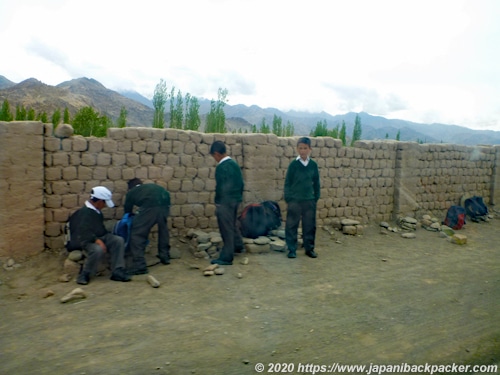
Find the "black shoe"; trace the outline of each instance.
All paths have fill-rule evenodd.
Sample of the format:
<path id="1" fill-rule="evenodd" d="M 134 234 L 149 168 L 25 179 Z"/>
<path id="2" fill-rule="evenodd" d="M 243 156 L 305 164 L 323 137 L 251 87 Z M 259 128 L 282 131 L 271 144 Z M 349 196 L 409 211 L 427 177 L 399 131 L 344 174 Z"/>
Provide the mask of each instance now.
<path id="1" fill-rule="evenodd" d="M 218 259 L 213 259 L 211 262 L 211 264 L 226 265 L 232 265 L 232 262 L 228 262 Z"/>
<path id="2" fill-rule="evenodd" d="M 129 275 L 139 275 L 148 274 L 149 272 L 149 271 L 146 266 L 145 268 L 135 269 L 128 270 L 127 273 Z"/>
<path id="3" fill-rule="evenodd" d="M 289 251 L 287 257 L 290 258 L 296 258 L 296 251 Z"/>
<path id="4" fill-rule="evenodd" d="M 127 274 L 123 268 L 116 268 L 118 269 L 114 270 L 110 278 L 110 279 L 114 281 L 118 281 L 127 282 L 131 280 L 130 276 L 128 275 Z"/>
<path id="5" fill-rule="evenodd" d="M 162 265 L 166 265 L 170 264 L 170 259 L 169 257 L 165 257 L 158 255 L 157 254 L 157 258 L 161 259 L 160 260 L 160 263 L 164 264 Z"/>
<path id="6" fill-rule="evenodd" d="M 86 285 L 89 283 L 90 279 L 90 274 L 91 273 L 82 271 L 78 276 L 76 283 L 82 285 Z"/>
<path id="7" fill-rule="evenodd" d="M 305 252 L 307 256 L 311 257 L 312 258 L 317 258 L 318 255 L 317 254 L 314 250 L 309 250 Z"/>
<path id="8" fill-rule="evenodd" d="M 243 247 L 239 248 L 236 248 L 234 251 L 234 253 L 240 254 L 245 252 L 245 248 Z"/>

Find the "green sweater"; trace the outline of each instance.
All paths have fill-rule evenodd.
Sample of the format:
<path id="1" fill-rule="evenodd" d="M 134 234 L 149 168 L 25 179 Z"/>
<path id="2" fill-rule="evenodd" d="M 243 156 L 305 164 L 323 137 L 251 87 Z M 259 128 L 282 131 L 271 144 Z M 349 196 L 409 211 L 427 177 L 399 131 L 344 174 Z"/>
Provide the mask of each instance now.
<path id="1" fill-rule="evenodd" d="M 228 159 L 217 165 L 215 172 L 216 185 L 215 200 L 215 204 L 220 204 L 237 202 L 241 202 L 243 193 L 244 183 L 240 167 L 233 159 Z"/>
<path id="2" fill-rule="evenodd" d="M 124 207 L 124 213 L 131 213 L 135 205 L 140 208 L 163 207 L 168 210 L 170 203 L 170 195 L 168 191 L 159 185 L 150 183 L 146 184 L 143 184 L 136 186 L 127 192 Z"/>
<path id="3" fill-rule="evenodd" d="M 320 180 L 318 167 L 316 162 L 310 159 L 306 167 L 299 160 L 295 159 L 290 164 L 287 170 L 284 189 L 284 197 L 286 202 L 296 201 L 313 200 L 317 201 L 320 197 Z"/>

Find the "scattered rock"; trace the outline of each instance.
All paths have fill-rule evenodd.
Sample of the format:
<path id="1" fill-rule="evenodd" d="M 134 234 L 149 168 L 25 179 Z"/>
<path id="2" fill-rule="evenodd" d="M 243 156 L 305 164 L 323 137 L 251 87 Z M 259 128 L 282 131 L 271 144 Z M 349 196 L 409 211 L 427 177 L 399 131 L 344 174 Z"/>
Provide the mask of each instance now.
<path id="1" fill-rule="evenodd" d="M 214 236 L 210 238 L 210 242 L 213 244 L 219 244 L 223 242 L 222 237 L 218 235 L 216 236 Z"/>
<path id="2" fill-rule="evenodd" d="M 41 294 L 42 298 L 47 298 L 56 294 L 50 289 L 45 289 L 41 291 Z"/>
<path id="3" fill-rule="evenodd" d="M 212 245 L 212 243 L 210 242 L 205 242 L 203 243 L 199 243 L 197 246 L 197 252 L 200 252 L 208 250 Z"/>
<path id="4" fill-rule="evenodd" d="M 445 225 L 442 225 L 441 228 L 441 232 L 445 233 L 448 236 L 453 236 L 455 233 L 455 231 L 451 228 Z"/>
<path id="5" fill-rule="evenodd" d="M 212 276 L 216 273 L 215 272 L 210 270 L 211 271 L 204 271 L 203 274 L 205 276 Z"/>
<path id="6" fill-rule="evenodd" d="M 78 263 L 67 258 L 68 259 L 65 259 L 63 266 L 63 272 L 66 274 L 73 276 L 77 275 L 80 271 L 81 265 Z"/>
<path id="7" fill-rule="evenodd" d="M 180 259 L 181 257 L 181 253 L 180 249 L 176 247 L 172 247 L 170 250 L 170 258 L 173 259 Z"/>
<path id="8" fill-rule="evenodd" d="M 280 252 L 284 252 L 286 249 L 286 244 L 284 240 L 278 239 L 279 240 L 272 241 L 270 244 L 271 250 Z"/>
<path id="9" fill-rule="evenodd" d="M 11 271 L 21 266 L 19 265 L 21 264 L 17 264 L 13 258 L 9 258 L 5 263 L 3 266 L 3 268 L 7 271 Z"/>
<path id="10" fill-rule="evenodd" d="M 264 245 L 260 245 L 253 243 L 249 244 L 245 244 L 245 249 L 248 253 L 255 254 L 267 253 L 270 252 L 270 245 L 268 244 Z"/>
<path id="11" fill-rule="evenodd" d="M 65 274 L 61 275 L 58 279 L 58 281 L 63 282 L 69 282 L 72 278 L 73 277 L 69 274 Z"/>
<path id="12" fill-rule="evenodd" d="M 83 252 L 80 250 L 76 250 L 69 252 L 69 253 L 67 258 L 72 261 L 75 262 L 77 262 L 83 259 Z"/>
<path id="13" fill-rule="evenodd" d="M 206 271 L 213 271 L 218 268 L 218 264 L 212 264 L 208 266 L 203 270 Z"/>
<path id="14" fill-rule="evenodd" d="M 385 222 L 381 222 L 380 225 L 382 228 L 386 228 L 386 229 L 390 227 L 389 223 Z"/>
<path id="15" fill-rule="evenodd" d="M 350 219 L 342 219 L 341 222 L 342 226 L 352 226 L 359 225 L 360 223 L 359 221 Z"/>
<path id="16" fill-rule="evenodd" d="M 60 301 L 62 303 L 66 303 L 73 300 L 79 299 L 83 299 L 87 297 L 87 296 L 83 289 L 79 288 L 75 288 L 69 293 L 62 297 Z"/>
<path id="17" fill-rule="evenodd" d="M 148 283 L 154 288 L 158 288 L 160 286 L 160 282 L 153 276 L 152 275 L 148 275 L 147 278 L 146 277 Z"/>
<path id="18" fill-rule="evenodd" d="M 261 236 L 257 238 L 253 240 L 253 242 L 258 245 L 265 245 L 270 243 L 272 241 L 267 237 Z"/>
<path id="19" fill-rule="evenodd" d="M 355 235 L 357 234 L 357 230 L 356 226 L 352 225 L 344 225 L 342 228 L 342 232 L 345 234 L 351 235 Z"/>
<path id="20" fill-rule="evenodd" d="M 242 273 L 237 273 L 237 278 L 242 279 L 243 277 Z"/>
<path id="21" fill-rule="evenodd" d="M 403 233 L 402 232 L 401 237 L 409 239 L 413 239 L 416 238 L 416 234 L 414 233 Z"/>
<path id="22" fill-rule="evenodd" d="M 451 238 L 451 242 L 455 244 L 462 245 L 466 244 L 467 242 L 467 236 L 460 234 L 454 234 Z"/>
<path id="23" fill-rule="evenodd" d="M 244 257 L 240 262 L 240 264 L 244 265 L 248 265 L 249 261 L 248 257 Z"/>
<path id="24" fill-rule="evenodd" d="M 215 275 L 223 275 L 225 273 L 225 269 L 223 268 L 218 268 L 214 270 Z"/>

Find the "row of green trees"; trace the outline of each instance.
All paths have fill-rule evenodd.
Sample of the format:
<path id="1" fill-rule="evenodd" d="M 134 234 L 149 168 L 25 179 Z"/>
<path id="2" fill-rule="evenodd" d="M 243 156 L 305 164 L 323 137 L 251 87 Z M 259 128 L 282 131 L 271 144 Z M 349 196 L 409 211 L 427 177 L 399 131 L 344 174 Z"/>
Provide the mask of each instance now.
<path id="1" fill-rule="evenodd" d="M 200 105 L 197 98 L 187 93 L 184 97 L 179 89 L 175 95 L 175 87 L 171 88 L 169 93 L 165 82 L 162 78 L 159 83 L 156 85 L 152 101 L 154 109 L 153 128 L 165 128 L 165 114 L 167 101 L 170 103 L 170 128 L 198 131 L 201 123 L 199 112 Z M 218 92 L 222 92 L 220 88 Z"/>
<path id="2" fill-rule="evenodd" d="M 101 137 L 106 135 L 108 128 L 113 126 L 122 127 L 126 127 L 126 121 L 127 111 L 123 106 L 115 126 L 109 117 L 100 114 L 91 107 L 87 106 L 82 108 L 71 118 L 68 108 L 66 107 L 62 113 L 60 109 L 56 109 L 52 114 L 50 122 L 55 126 L 61 123 L 72 124 L 75 134 L 86 136 L 94 136 Z M 31 108 L 25 108 L 24 105 L 17 105 L 15 115 L 12 114 L 8 100 L 4 100 L 0 112 L 0 121 L 40 121 L 45 123 L 49 123 L 49 117 L 45 111 L 37 113 Z"/>
<path id="3" fill-rule="evenodd" d="M 327 126 L 327 120 L 318 121 L 315 128 L 310 132 L 310 136 L 314 137 L 323 136 L 327 136 L 335 138 L 342 140 L 343 146 L 347 145 L 346 125 L 344 120 L 342 121 L 342 125 L 337 124 L 336 128 L 329 130 Z M 360 115 L 356 115 L 355 122 L 351 139 L 350 145 L 353 146 L 355 142 L 361 139 L 362 131 L 362 127 Z"/>

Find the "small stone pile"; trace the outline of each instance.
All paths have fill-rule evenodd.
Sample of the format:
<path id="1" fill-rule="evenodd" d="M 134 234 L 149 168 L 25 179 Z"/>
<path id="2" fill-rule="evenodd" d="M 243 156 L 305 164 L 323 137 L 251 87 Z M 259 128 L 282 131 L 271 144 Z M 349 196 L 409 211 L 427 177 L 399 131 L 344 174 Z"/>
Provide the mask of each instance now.
<path id="1" fill-rule="evenodd" d="M 397 223 L 400 228 L 404 230 L 413 230 L 413 231 L 417 229 L 418 221 L 418 220 L 412 217 L 407 216 L 402 218 L 398 218 Z"/>
<path id="2" fill-rule="evenodd" d="M 354 235 L 361 235 L 363 234 L 363 230 L 364 228 L 359 221 L 351 219 L 344 219 L 340 221 L 341 227 L 341 231 L 343 234 Z"/>
<path id="3" fill-rule="evenodd" d="M 17 269 L 18 268 L 22 266 L 18 263 L 17 264 L 13 258 L 9 258 L 3 265 L 3 269 L 7 271 L 9 271 Z"/>
<path id="4" fill-rule="evenodd" d="M 463 245 L 467 243 L 467 236 L 463 234 L 458 234 L 451 228 L 443 224 L 441 224 L 439 219 L 427 214 L 422 216 L 420 221 L 412 217 L 407 216 L 398 218 L 396 227 L 392 227 L 386 222 L 380 222 L 381 234 L 387 234 L 390 232 L 404 232 L 400 235 L 405 238 L 416 238 L 415 231 L 420 227 L 428 231 L 439 232 L 441 237 L 445 238 L 450 242 L 456 244 Z"/>
<path id="5" fill-rule="evenodd" d="M 222 236 L 217 232 L 205 232 L 201 230 L 190 230 L 187 234 L 192 251 L 194 257 L 208 259 L 218 257 L 218 253 L 223 245 Z M 284 252 L 286 250 L 285 235 L 284 228 L 271 231 L 268 236 L 260 236 L 254 239 L 250 238 L 243 238 L 246 253 L 255 254 L 260 254 L 272 251 Z M 301 240 L 301 233 L 299 230 L 299 243 Z"/>

